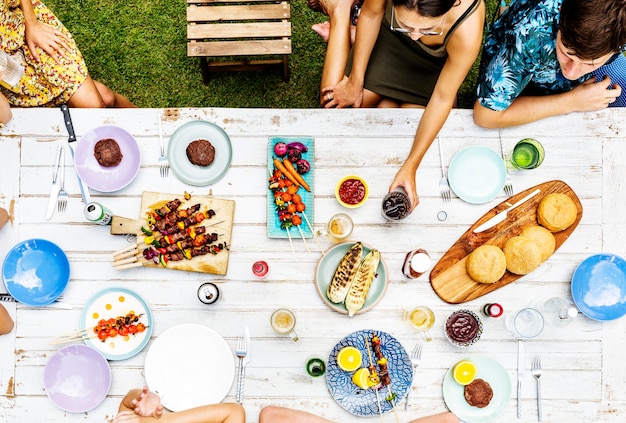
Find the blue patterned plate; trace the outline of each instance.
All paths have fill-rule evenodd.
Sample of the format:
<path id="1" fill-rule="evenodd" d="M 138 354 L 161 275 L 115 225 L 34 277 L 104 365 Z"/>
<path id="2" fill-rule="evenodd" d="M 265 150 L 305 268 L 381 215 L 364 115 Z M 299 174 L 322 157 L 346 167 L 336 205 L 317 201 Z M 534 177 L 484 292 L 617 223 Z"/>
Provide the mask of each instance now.
<path id="1" fill-rule="evenodd" d="M 282 142 L 286 144 L 293 142 L 300 142 L 306 146 L 308 151 L 302 155 L 302 158 L 307 160 L 310 165 L 310 170 L 302 176 L 311 189 L 311 193 L 302 188 L 298 189 L 298 193 L 306 207 L 304 213 L 312 226 L 314 219 L 314 139 L 311 137 L 270 137 L 268 141 L 268 179 L 274 169 L 273 159 L 277 157 L 274 153 L 274 147 L 278 142 Z M 300 239 L 302 236 L 297 228 L 292 228 L 288 235 L 287 230 L 281 228 L 272 191 L 268 187 L 267 202 L 267 234 L 268 238 L 287 238 L 290 236 L 294 239 Z M 305 238 L 312 238 L 314 233 L 304 219 L 300 227 Z"/>
<path id="2" fill-rule="evenodd" d="M 413 370 L 409 356 L 403 346 L 392 336 L 388 333 L 376 330 L 359 330 L 348 335 L 335 345 L 330 354 L 327 364 L 327 385 L 332 396 L 339 405 L 347 411 L 357 416 L 374 416 L 391 411 L 394 405 L 400 402 L 409 391 L 413 378 Z M 356 386 L 352 381 L 352 372 L 347 372 L 337 367 L 336 356 L 340 349 L 346 346 L 354 346 L 360 350 L 363 358 L 363 367 L 367 367 L 369 364 L 366 337 L 371 348 L 372 333 L 378 336 L 381 342 L 381 348 L 384 356 L 388 361 L 388 367 L 391 383 L 389 387 L 384 387 L 377 392 L 380 400 L 380 410 L 375 389 L 364 390 Z M 395 394 L 395 403 L 384 399 L 389 396 L 389 391 Z"/>

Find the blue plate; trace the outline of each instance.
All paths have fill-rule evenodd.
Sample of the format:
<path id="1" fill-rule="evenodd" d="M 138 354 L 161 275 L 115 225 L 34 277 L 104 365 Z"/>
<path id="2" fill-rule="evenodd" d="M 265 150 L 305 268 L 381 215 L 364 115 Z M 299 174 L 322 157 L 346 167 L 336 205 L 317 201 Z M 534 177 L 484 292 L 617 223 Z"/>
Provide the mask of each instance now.
<path id="1" fill-rule="evenodd" d="M 327 385 L 332 396 L 339 405 L 347 411 L 357 416 L 378 416 L 381 412 L 386 413 L 392 410 L 394 405 L 399 403 L 409 391 L 413 378 L 413 370 L 409 356 L 403 346 L 392 336 L 388 333 L 376 330 L 359 330 L 348 335 L 335 345 L 329 356 L 327 366 Z M 381 348 L 383 355 L 388 361 L 388 368 L 391 381 L 389 387 L 391 392 L 396 394 L 394 403 L 385 399 L 389 396 L 388 387 L 381 388 L 377 393 L 380 400 L 380 410 L 375 389 L 361 389 L 352 382 L 352 372 L 347 372 L 339 368 L 336 362 L 336 355 L 344 346 L 354 346 L 361 351 L 363 363 L 361 367 L 368 367 L 369 363 L 366 337 L 371 348 L 372 333 L 378 336 L 381 342 Z M 374 352 L 370 350 L 373 357 Z"/>
<path id="2" fill-rule="evenodd" d="M 232 156 L 232 147 L 230 139 L 223 129 L 212 123 L 200 120 L 185 123 L 173 133 L 168 142 L 167 153 L 170 166 L 177 178 L 183 182 L 195 186 L 209 186 L 221 180 L 230 167 Z M 191 142 L 199 139 L 205 139 L 211 142 L 215 150 L 215 159 L 209 166 L 199 166 L 190 162 L 186 154 L 186 149 Z"/>
<path id="3" fill-rule="evenodd" d="M 477 370 L 476 377 L 484 380 L 489 383 L 493 391 L 493 397 L 488 405 L 483 408 L 478 408 L 470 405 L 466 400 L 464 396 L 464 387 L 456 382 L 452 376 L 452 372 L 454 365 L 450 367 L 444 378 L 443 385 L 443 395 L 445 403 L 449 410 L 462 420 L 468 423 L 485 423 L 493 421 L 498 418 L 506 408 L 509 402 L 511 395 L 511 382 L 508 374 L 505 368 L 495 359 L 485 356 L 464 357 L 462 360 L 468 360 L 474 363 Z"/>
<path id="4" fill-rule="evenodd" d="M 481 146 L 471 146 L 460 151 L 451 159 L 448 169 L 448 177 L 451 188 L 458 197 L 467 202 L 473 204 L 481 204 L 486 203 L 494 199 L 503 189 L 506 179 L 506 167 L 501 157 L 494 151 L 487 147 Z"/>
<path id="5" fill-rule="evenodd" d="M 626 261 L 617 255 L 609 254 L 598 254 L 589 257 L 579 264 L 572 277 L 571 289 L 574 302 L 581 312 L 590 318 L 601 321 L 613 320 L 626 315 Z"/>
<path id="6" fill-rule="evenodd" d="M 97 293 L 88 300 L 81 314 L 80 323 L 81 333 L 84 333 L 84 342 L 97 350 L 108 360 L 123 360 L 134 356 L 144 349 L 149 341 L 152 333 L 152 314 L 147 304 L 139 295 L 132 291 L 124 288 L 108 288 Z M 125 336 L 119 335 L 106 339 L 104 343 L 96 337 L 93 329 L 101 319 L 107 320 L 121 316 L 126 316 L 132 310 L 139 318 L 139 323 L 143 323 L 146 327 L 145 331 Z"/>
<path id="7" fill-rule="evenodd" d="M 306 206 L 304 213 L 312 226 L 314 219 L 314 141 L 313 137 L 270 137 L 268 141 L 268 179 L 274 169 L 273 159 L 277 157 L 274 153 L 274 147 L 278 142 L 282 142 L 286 144 L 293 142 L 300 142 L 306 146 L 308 151 L 301 156 L 310 163 L 310 171 L 302 175 L 304 179 L 311 189 L 310 193 L 303 188 L 299 188 L 298 193 Z M 280 227 L 280 222 L 276 210 L 276 206 L 272 191 L 268 189 L 267 202 L 267 236 L 270 238 L 291 238 L 298 239 L 302 237 L 299 230 L 295 228 L 290 229 L 289 233 Z M 304 218 L 300 227 L 305 238 L 312 238 L 314 234 Z"/>
<path id="8" fill-rule="evenodd" d="M 47 240 L 41 239 L 31 239 L 22 242 L 13 247 L 4 260 L 2 272 L 4 284 L 8 292 L 19 302 L 32 306 L 44 306 L 52 303 L 61 295 L 67 286 L 70 276 L 69 260 L 63 250 L 55 244 Z"/>

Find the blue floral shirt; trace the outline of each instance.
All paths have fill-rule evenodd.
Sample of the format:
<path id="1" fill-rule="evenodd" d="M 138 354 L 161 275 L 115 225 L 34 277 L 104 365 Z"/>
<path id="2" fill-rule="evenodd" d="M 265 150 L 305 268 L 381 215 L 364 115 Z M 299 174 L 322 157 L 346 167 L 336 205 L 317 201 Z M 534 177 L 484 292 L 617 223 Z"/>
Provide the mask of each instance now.
<path id="1" fill-rule="evenodd" d="M 568 91 L 592 76 L 586 75 L 575 81 L 569 80 L 563 76 L 555 51 L 559 20 L 559 11 L 562 0 L 514 0 L 510 6 L 490 28 L 484 45 L 481 68 L 477 90 L 477 98 L 481 105 L 495 111 L 504 111 L 523 92 L 527 95 L 539 95 L 554 94 Z"/>

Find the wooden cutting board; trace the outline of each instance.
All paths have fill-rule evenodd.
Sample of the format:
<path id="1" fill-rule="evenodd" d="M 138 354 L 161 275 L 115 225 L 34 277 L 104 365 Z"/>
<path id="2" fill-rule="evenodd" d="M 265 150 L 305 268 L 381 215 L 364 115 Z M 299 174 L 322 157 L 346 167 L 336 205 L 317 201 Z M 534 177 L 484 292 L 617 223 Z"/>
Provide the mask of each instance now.
<path id="1" fill-rule="evenodd" d="M 142 225 L 147 227 L 146 212 L 155 210 L 163 206 L 168 202 L 178 198 L 182 203 L 179 209 L 185 209 L 199 203 L 202 210 L 213 209 L 216 214 L 209 219 L 205 219 L 200 225 L 207 226 L 207 233 L 216 233 L 220 236 L 214 244 L 225 243 L 228 247 L 215 254 L 207 254 L 194 257 L 189 260 L 171 261 L 167 263 L 167 268 L 171 269 L 225 275 L 227 271 L 234 216 L 235 201 L 203 196 L 192 196 L 186 201 L 183 195 L 152 192 L 143 192 L 139 220 L 134 220 L 119 216 L 113 216 L 111 226 L 110 233 L 115 235 L 130 234 L 136 234 L 139 248 L 141 250 L 147 247 L 142 242 L 144 235 L 141 230 Z M 156 267 L 164 267 L 147 260 L 141 259 L 143 266 Z"/>
<path id="2" fill-rule="evenodd" d="M 571 188 L 562 181 L 555 180 L 540 184 L 517 194 L 494 207 L 480 218 L 460 237 L 442 257 L 433 268 L 430 274 L 430 282 L 437 295 L 446 302 L 456 304 L 472 300 L 514 282 L 522 276 L 511 273 L 507 270 L 500 280 L 492 284 L 478 283 L 471 279 L 466 270 L 466 263 L 468 255 L 475 249 L 484 244 L 492 244 L 502 248 L 508 239 L 519 234 L 523 228 L 530 225 L 537 224 L 537 207 L 543 197 L 550 193 L 562 193 L 568 195 L 575 202 L 578 212 L 575 222 L 567 229 L 553 234 L 556 241 L 555 251 L 562 245 L 578 225 L 582 216 L 582 206 L 577 196 Z M 526 202 L 511 210 L 504 221 L 480 233 L 474 233 L 473 230 L 500 212 L 508 208 L 513 204 L 538 188 L 541 189 L 539 193 Z"/>

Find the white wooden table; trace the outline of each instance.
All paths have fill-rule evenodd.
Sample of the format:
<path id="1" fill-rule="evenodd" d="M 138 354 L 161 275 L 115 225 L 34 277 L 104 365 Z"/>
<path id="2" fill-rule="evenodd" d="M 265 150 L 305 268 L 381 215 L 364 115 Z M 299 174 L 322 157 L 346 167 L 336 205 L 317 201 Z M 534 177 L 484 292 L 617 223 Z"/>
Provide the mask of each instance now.
<path id="1" fill-rule="evenodd" d="M 512 380 L 512 396 L 500 422 L 516 421 L 516 390 L 517 344 L 504 325 L 505 319 L 485 319 L 485 330 L 480 342 L 467 351 L 452 346 L 443 336 L 444 317 L 461 306 L 444 303 L 431 289 L 427 273 L 412 282 L 404 278 L 400 268 L 407 250 L 424 247 L 436 261 L 477 218 L 503 199 L 502 195 L 485 205 L 470 205 L 456 198 L 445 204 L 439 197 L 440 168 L 437 147 L 429 150 L 417 175 L 421 203 L 411 216 L 400 223 L 387 223 L 379 213 L 380 202 L 411 143 L 421 112 L 413 110 L 360 110 L 180 109 L 178 117 L 163 122 L 166 137 L 187 120 L 203 119 L 221 126 L 231 138 L 234 150 L 231 168 L 219 182 L 207 188 L 189 187 L 172 176 L 165 180 L 159 178 L 157 110 L 71 110 L 77 138 L 93 127 L 108 124 L 124 127 L 138 139 L 142 154 L 140 174 L 129 187 L 111 194 L 92 193 L 92 199 L 108 206 L 118 215 L 137 218 L 143 190 L 181 193 L 185 190 L 236 200 L 235 219 L 228 272 L 225 277 L 152 268 L 117 271 L 111 267 L 111 252 L 127 245 L 124 238 L 109 235 L 109 228 L 87 223 L 68 152 L 66 184 L 70 197 L 66 213 L 44 219 L 56 146 L 66 143 L 67 135 L 59 109 L 14 110 L 13 121 L 0 131 L 0 206 L 13 210 L 14 222 L 0 230 L 0 260 L 18 242 L 35 237 L 46 238 L 64 248 L 71 262 L 71 281 L 61 300 L 69 309 L 55 305 L 37 309 L 14 303 L 4 303 L 16 320 L 16 330 L 0 339 L 0 422 L 32 422 L 85 421 L 85 414 L 64 413 L 47 398 L 43 382 L 44 366 L 59 347 L 50 345 L 50 338 L 76 330 L 83 304 L 94 293 L 108 286 L 124 286 L 142 294 L 154 313 L 153 339 L 171 326 L 191 322 L 202 323 L 218 331 L 233 349 L 246 324 L 252 330 L 253 356 L 248 368 L 244 405 L 250 422 L 256 422 L 261 406 L 275 404 L 313 411 L 337 422 L 362 421 L 346 412 L 331 398 L 324 379 L 311 379 L 304 370 L 305 359 L 312 354 L 327 355 L 338 340 L 356 329 L 373 328 L 393 333 L 409 351 L 421 339 L 401 322 L 402 308 L 419 304 L 431 306 L 438 317 L 433 330 L 435 339 L 424 346 L 423 361 L 417 372 L 409 411 L 399 410 L 401 421 L 447 410 L 442 396 L 442 380 L 450 365 L 469 354 L 488 354 L 498 359 L 506 368 Z M 485 302 L 501 302 L 507 314 L 536 300 L 559 296 L 570 298 L 570 280 L 575 267 L 589 255 L 604 252 L 625 256 L 626 213 L 625 155 L 626 109 L 551 118 L 538 123 L 501 131 L 507 149 L 523 137 L 537 137 L 546 147 L 546 159 L 538 170 L 512 173 L 516 192 L 547 180 L 560 179 L 570 185 L 581 199 L 584 211 L 581 223 L 564 245 L 535 272 L 493 293 L 462 305 L 477 312 Z M 266 138 L 274 135 L 306 135 L 315 136 L 315 224 L 321 226 L 334 212 L 345 211 L 334 198 L 335 182 L 350 172 L 363 176 L 370 186 L 370 198 L 363 207 L 348 211 L 357 225 L 350 239 L 363 241 L 379 248 L 388 267 L 389 287 L 383 299 L 373 310 L 353 318 L 331 311 L 319 298 L 312 279 L 320 251 L 307 252 L 301 240 L 295 240 L 295 257 L 287 240 L 266 238 Z M 536 384 L 529 371 L 532 356 L 541 352 L 544 371 L 542 378 L 544 422 L 626 421 L 626 381 L 622 356 L 626 348 L 626 319 L 602 323 L 581 316 L 561 331 L 549 327 L 537 338 L 525 342 L 527 370 L 523 386 L 523 421 L 536 421 Z M 148 347 L 131 359 L 111 362 L 113 380 L 109 396 L 99 407 L 87 413 L 89 421 L 111 421 L 126 390 L 144 385 L 142 370 Z M 447 163 L 464 146 L 482 144 L 499 152 L 498 132 L 483 130 L 473 124 L 470 110 L 453 111 L 441 133 Z M 278 306 L 292 307 L 298 318 L 299 343 L 273 333 L 268 322 L 271 311 Z M 202 305 L 195 296 L 199 284 L 208 281 L 219 283 L 224 297 L 214 306 Z M 260 282 L 251 274 L 251 263 L 265 258 L 270 266 L 270 278 Z M 439 222 L 435 216 L 442 209 L 448 213 L 447 221 Z M 224 401 L 235 401 L 235 383 Z M 385 415 L 385 422 L 394 422 L 393 413 Z"/>

